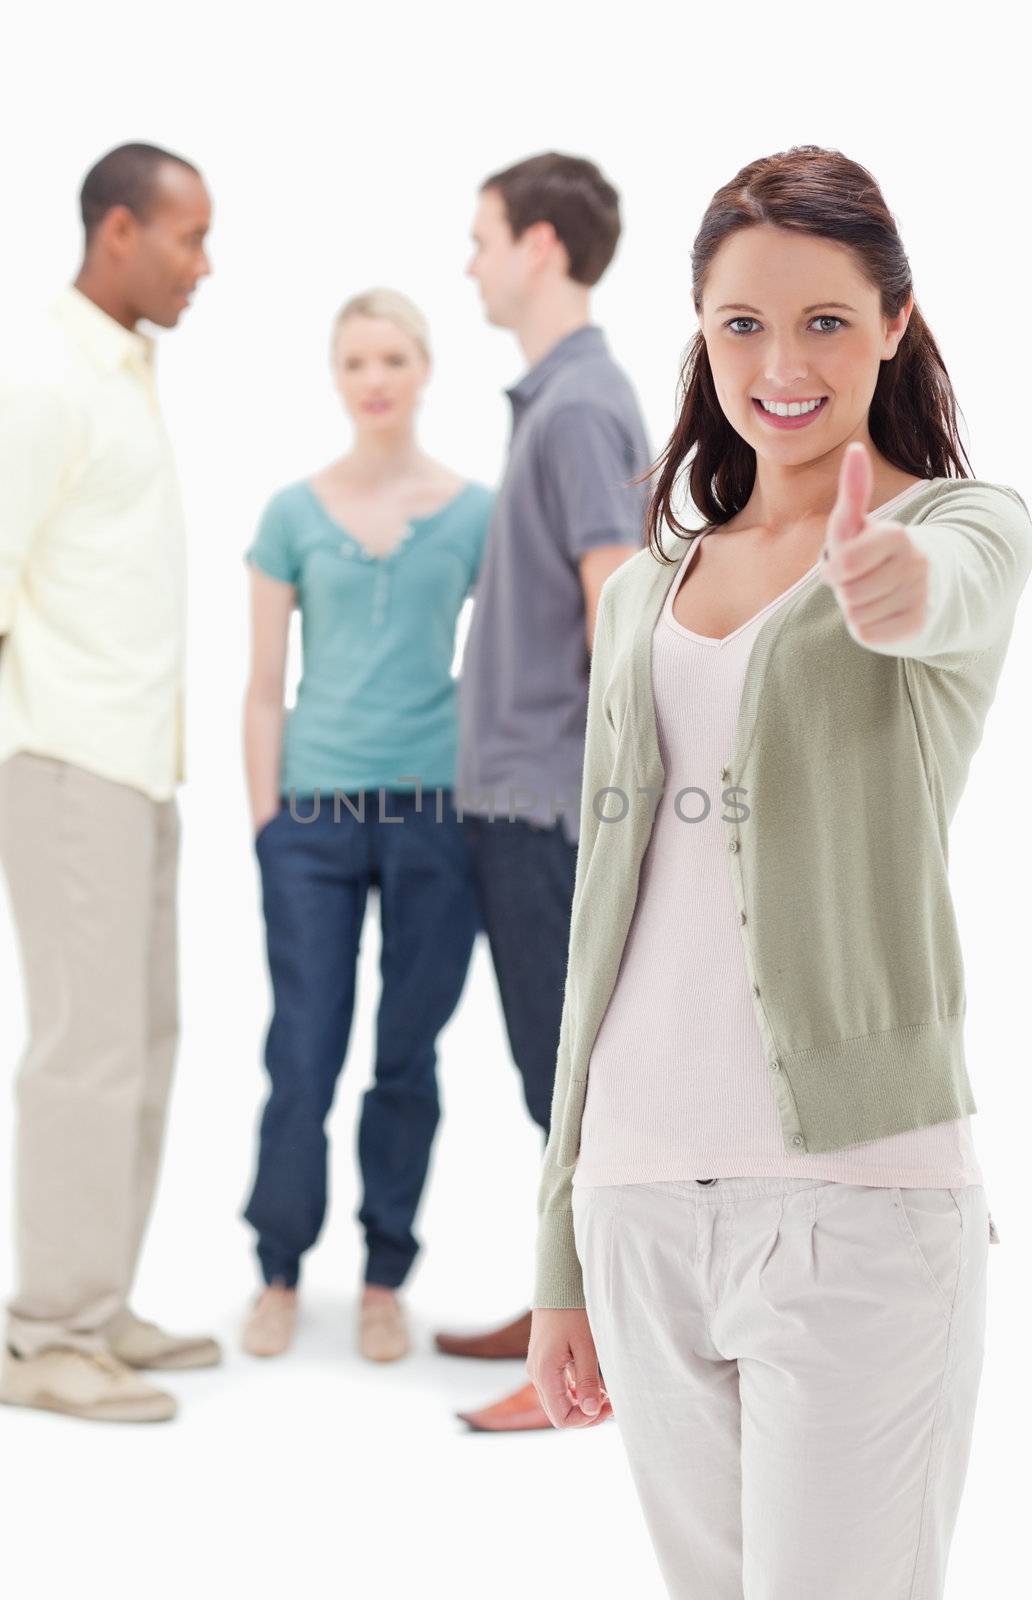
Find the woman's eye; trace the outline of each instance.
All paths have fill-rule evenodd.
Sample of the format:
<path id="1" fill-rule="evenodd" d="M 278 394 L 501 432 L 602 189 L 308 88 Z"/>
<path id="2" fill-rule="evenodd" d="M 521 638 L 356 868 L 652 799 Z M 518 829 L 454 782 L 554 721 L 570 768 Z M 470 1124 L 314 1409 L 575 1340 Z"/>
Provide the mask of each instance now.
<path id="1" fill-rule="evenodd" d="M 817 317 L 813 320 L 817 324 L 834 324 L 837 326 L 845 326 L 843 320 L 834 316 L 829 315 Z M 835 329 L 821 326 L 818 331 L 825 333 L 835 331 Z"/>
<path id="2" fill-rule="evenodd" d="M 738 325 L 744 323 L 755 324 L 755 319 L 748 317 L 740 317 L 731 320 L 727 325 L 733 333 L 740 334 L 750 330 L 744 330 Z"/>

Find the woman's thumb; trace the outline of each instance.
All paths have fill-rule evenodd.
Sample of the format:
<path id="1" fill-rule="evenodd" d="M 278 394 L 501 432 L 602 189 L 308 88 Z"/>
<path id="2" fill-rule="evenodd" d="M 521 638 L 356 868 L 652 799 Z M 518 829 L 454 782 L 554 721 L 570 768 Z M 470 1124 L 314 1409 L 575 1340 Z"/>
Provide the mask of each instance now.
<path id="1" fill-rule="evenodd" d="M 593 1348 L 589 1349 L 582 1348 L 575 1355 L 575 1377 L 577 1402 L 584 1415 L 592 1417 L 598 1415 L 602 1404 L 600 1377 L 597 1356 Z"/>
<path id="2" fill-rule="evenodd" d="M 846 448 L 840 466 L 837 497 L 828 521 L 826 547 L 830 548 L 858 534 L 864 526 L 871 492 L 872 470 L 867 451 L 862 442 L 854 441 Z"/>

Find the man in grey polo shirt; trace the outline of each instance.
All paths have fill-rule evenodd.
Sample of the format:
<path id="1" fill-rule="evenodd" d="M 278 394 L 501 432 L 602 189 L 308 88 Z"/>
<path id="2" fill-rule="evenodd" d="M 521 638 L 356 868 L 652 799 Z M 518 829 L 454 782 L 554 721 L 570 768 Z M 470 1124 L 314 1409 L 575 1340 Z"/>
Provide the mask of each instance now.
<path id="1" fill-rule="evenodd" d="M 619 196 L 594 164 L 549 152 L 485 179 L 474 224 L 475 251 L 469 269 L 479 287 L 489 321 L 514 330 L 530 369 L 508 393 L 514 413 L 509 459 L 492 515 L 460 681 L 460 742 L 457 791 L 473 856 L 482 911 L 510 1043 L 531 1115 L 547 1137 L 564 990 L 578 836 L 589 662 L 599 591 L 607 576 L 642 545 L 648 489 L 632 483 L 651 463 L 637 398 L 590 315 L 590 293 L 613 258 L 620 231 Z M 531 1329 L 529 1311 L 500 1329 L 474 1336 L 438 1334 L 436 1346 L 447 1354 L 525 1358 Z M 530 1383 L 492 1406 L 462 1416 L 473 1428 L 504 1432 L 551 1426 Z"/>

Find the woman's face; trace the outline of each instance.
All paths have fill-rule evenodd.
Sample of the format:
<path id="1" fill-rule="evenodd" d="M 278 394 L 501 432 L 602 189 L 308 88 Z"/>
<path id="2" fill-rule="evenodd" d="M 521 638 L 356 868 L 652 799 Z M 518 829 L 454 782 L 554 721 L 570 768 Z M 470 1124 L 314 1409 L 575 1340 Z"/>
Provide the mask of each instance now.
<path id="1" fill-rule="evenodd" d="M 391 320 L 355 314 L 347 318 L 338 332 L 334 353 L 334 374 L 337 390 L 357 430 L 389 432 L 411 422 L 429 374 L 429 365 L 417 342 Z"/>
<path id="2" fill-rule="evenodd" d="M 784 465 L 801 465 L 858 438 L 868 441 L 867 417 L 882 362 L 893 357 L 911 312 L 912 298 L 891 321 L 882 314 L 879 291 L 864 277 L 852 252 L 837 242 L 758 224 L 731 235 L 715 254 L 704 288 L 700 320 L 719 402 L 731 426 L 762 458 Z M 763 402 L 791 405 L 794 415 L 773 415 Z"/>

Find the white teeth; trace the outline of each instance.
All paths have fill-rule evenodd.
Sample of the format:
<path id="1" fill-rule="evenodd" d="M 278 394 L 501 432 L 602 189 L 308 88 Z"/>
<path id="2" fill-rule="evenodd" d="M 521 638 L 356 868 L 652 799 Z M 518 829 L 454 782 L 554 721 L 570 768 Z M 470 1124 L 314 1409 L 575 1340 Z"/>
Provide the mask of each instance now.
<path id="1" fill-rule="evenodd" d="M 821 405 L 823 397 L 818 399 L 802 402 L 785 403 L 781 402 L 768 402 L 761 399 L 760 403 L 765 411 L 780 416 L 796 416 L 814 411 Z"/>

